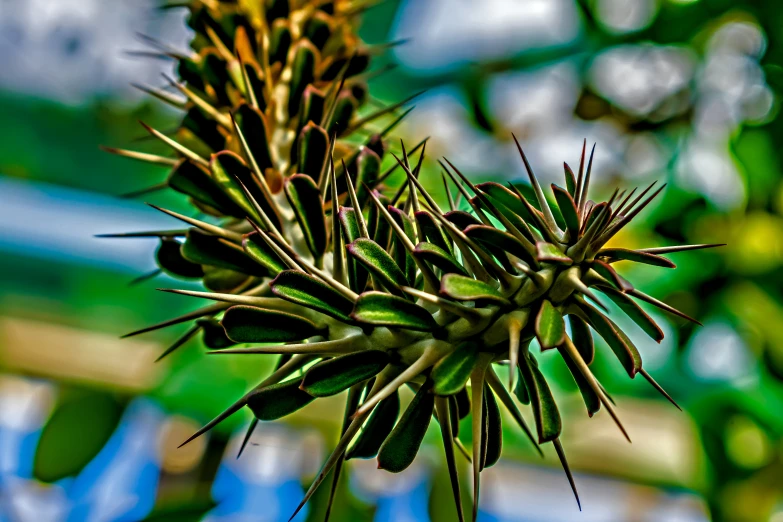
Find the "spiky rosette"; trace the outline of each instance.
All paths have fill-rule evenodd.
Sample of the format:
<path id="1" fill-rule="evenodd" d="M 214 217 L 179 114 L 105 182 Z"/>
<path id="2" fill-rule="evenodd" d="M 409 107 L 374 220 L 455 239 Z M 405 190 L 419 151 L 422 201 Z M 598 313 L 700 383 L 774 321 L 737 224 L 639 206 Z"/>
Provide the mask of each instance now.
<path id="1" fill-rule="evenodd" d="M 258 422 L 281 418 L 320 398 L 348 391 L 341 438 L 300 504 L 297 513 L 333 469 L 335 484 L 345 458 L 377 458 L 380 467 L 396 473 L 412 464 L 432 417 L 439 423 L 460 521 L 462 516 L 455 450 L 472 456 L 474 483 L 473 519 L 478 505 L 480 471 L 496 463 L 502 453 L 500 401 L 535 446 L 552 441 L 576 494 L 560 441 L 561 419 L 546 379 L 528 345 L 536 338 L 542 353 L 557 349 L 580 388 L 589 416 L 604 407 L 627 437 L 607 394 L 589 368 L 594 356 L 593 331 L 603 338 L 631 378 L 640 374 L 671 401 L 645 370 L 632 340 L 609 318 L 595 291 L 610 299 L 654 340 L 661 341 L 663 333 L 634 298 L 690 320 L 686 315 L 636 289 L 613 269 L 616 262 L 628 261 L 673 268 L 663 254 L 715 245 L 693 245 L 632 250 L 604 246 L 663 190 L 614 195 L 600 204 L 588 200 L 593 155 L 585 166 L 584 147 L 577 175 L 565 164 L 565 188 L 553 185 L 554 203 L 549 203 L 520 146 L 519 151 L 530 179 L 530 185 L 473 184 L 448 161 L 442 164 L 450 208 L 445 212 L 418 181 L 425 148 L 412 168 L 405 146 L 396 161 L 407 176 L 407 183 L 391 192 L 380 173 L 381 131 L 358 148 L 337 140 L 397 107 L 360 118 L 353 113 L 364 96 L 357 73 L 365 68 L 364 51 L 347 23 L 354 10 L 342 2 L 289 4 L 278 1 L 264 11 L 249 8 L 256 3 L 202 2 L 192 4 L 196 55 L 179 57 L 187 116 L 175 139 L 149 129 L 178 153 L 176 160 L 120 151 L 124 155 L 174 166 L 167 185 L 190 196 L 196 208 L 213 218 L 199 220 L 165 210 L 193 228 L 127 235 L 160 236 L 160 268 L 175 276 L 201 279 L 209 292 L 170 290 L 216 303 L 130 335 L 188 321 L 196 322 L 164 355 L 201 331 L 211 354 L 280 354 L 277 369 L 187 441 L 199 436 L 247 405 L 255 416 L 247 436 Z M 459 419 L 472 413 L 472 453 L 460 444 Z M 516 402 L 531 406 L 536 430 L 527 427 Z M 408 386 L 416 395 L 400 417 L 400 392 Z M 446 175 L 464 199 L 466 210 L 457 210 Z M 506 387 L 495 372 L 500 364 L 511 366 Z"/>

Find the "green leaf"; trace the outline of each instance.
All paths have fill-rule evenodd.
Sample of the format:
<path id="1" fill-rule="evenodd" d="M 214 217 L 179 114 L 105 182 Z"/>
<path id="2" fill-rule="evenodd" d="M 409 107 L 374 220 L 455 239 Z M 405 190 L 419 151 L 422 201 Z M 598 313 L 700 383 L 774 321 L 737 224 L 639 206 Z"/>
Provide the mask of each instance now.
<path id="1" fill-rule="evenodd" d="M 191 229 L 187 231 L 186 240 L 181 247 L 182 256 L 187 260 L 194 263 L 219 267 L 251 275 L 263 276 L 267 275 L 267 271 L 245 255 L 244 251 L 238 246 L 227 242 L 216 236 L 204 233 L 197 229 Z"/>
<path id="2" fill-rule="evenodd" d="M 200 264 L 194 263 L 184 258 L 181 252 L 181 243 L 173 238 L 167 237 L 161 237 L 159 246 L 156 252 L 156 259 L 158 266 L 168 274 L 176 277 L 187 278 L 201 278 L 204 274 L 203 268 Z"/>
<path id="3" fill-rule="evenodd" d="M 526 350 L 520 360 L 520 366 L 532 405 L 535 418 L 539 443 L 549 442 L 557 438 L 560 434 L 562 427 L 561 419 L 555 402 L 544 376 L 540 371 L 532 355 Z"/>
<path id="4" fill-rule="evenodd" d="M 414 281 L 417 268 L 415 262 L 399 238 L 394 234 L 392 242 L 394 246 L 394 259 L 398 267 L 402 269 L 406 278 L 409 282 L 409 287 Z M 413 244 L 416 244 L 417 240 L 412 220 L 408 215 L 399 209 L 390 206 L 388 209 L 390 214 Z"/>
<path id="5" fill-rule="evenodd" d="M 436 246 L 450 254 L 452 253 L 451 243 L 448 237 L 444 232 L 437 221 L 429 211 L 424 210 L 416 211 L 414 216 L 419 230 L 420 239 L 426 239 L 427 242 Z"/>
<path id="6" fill-rule="evenodd" d="M 361 147 L 361 148 L 356 160 L 356 169 L 357 173 L 356 182 L 357 198 L 359 202 L 366 202 L 368 197 L 365 186 L 372 187 L 375 185 L 380 173 L 381 159 L 375 151 L 368 147 Z"/>
<path id="7" fill-rule="evenodd" d="M 433 411 L 435 395 L 426 386 L 422 386 L 390 434 L 381 447 L 378 456 L 378 467 L 395 473 L 403 471 L 413 462 L 429 425 Z"/>
<path id="8" fill-rule="evenodd" d="M 359 238 L 347 246 L 348 253 L 368 270 L 388 291 L 400 296 L 404 295 L 399 287 L 406 286 L 410 284 L 400 268 L 389 254 L 385 250 L 372 240 L 364 238 Z"/>
<path id="9" fill-rule="evenodd" d="M 633 289 L 633 285 L 618 274 L 611 265 L 603 261 L 596 259 L 590 264 L 590 268 L 596 271 L 599 275 L 603 277 L 613 284 L 614 284 L 617 289 L 625 292 Z"/>
<path id="10" fill-rule="evenodd" d="M 623 331 L 612 321 L 590 305 L 585 303 L 580 303 L 580 307 L 585 314 L 592 328 L 596 330 L 607 343 L 623 366 L 627 373 L 632 378 L 637 374 L 642 367 L 642 362 L 641 357 L 637 349 Z"/>
<path id="11" fill-rule="evenodd" d="M 284 19 L 278 18 L 271 25 L 269 40 L 269 61 L 270 65 L 279 62 L 284 64 L 292 41 L 291 30 L 288 21 Z M 283 0 L 276 0 L 273 4 L 288 4 Z M 270 12 L 267 9 L 267 14 Z"/>
<path id="12" fill-rule="evenodd" d="M 368 229 L 370 237 L 383 247 L 387 248 L 390 242 L 391 232 L 391 227 L 388 221 L 382 217 L 377 205 L 370 205 L 370 209 L 368 219 Z M 388 207 L 390 200 L 385 196 L 376 191 L 375 195 L 384 206 Z"/>
<path id="13" fill-rule="evenodd" d="M 440 395 L 452 395 L 456 394 L 465 388 L 466 383 L 478 359 L 479 347 L 476 343 L 468 341 L 460 344 L 455 351 L 443 358 L 434 366 L 431 374 L 431 378 L 433 382 L 433 393 Z"/>
<path id="14" fill-rule="evenodd" d="M 597 257 L 604 258 L 609 262 L 626 260 L 639 263 L 668 268 L 676 268 L 675 264 L 669 260 L 658 255 L 645 252 L 619 248 L 611 248 L 609 249 L 604 249 L 598 252 Z"/>
<path id="15" fill-rule="evenodd" d="M 301 386 L 302 390 L 315 397 L 324 397 L 337 394 L 352 386 L 376 375 L 388 364 L 389 358 L 386 352 L 378 350 L 368 350 L 345 355 L 323 361 L 310 368 L 305 375 Z"/>
<path id="16" fill-rule="evenodd" d="M 339 218 L 344 241 L 346 245 L 353 242 L 360 237 L 360 230 L 355 210 L 351 208 L 340 207 Z M 365 268 L 354 259 L 349 257 L 347 261 L 350 288 L 355 292 L 362 293 L 366 286 L 369 274 Z"/>
<path id="17" fill-rule="evenodd" d="M 482 225 L 482 222 L 469 213 L 462 211 L 451 211 L 444 214 L 444 218 L 445 218 L 461 230 L 464 230 L 471 225 Z"/>
<path id="18" fill-rule="evenodd" d="M 441 270 L 445 273 L 456 273 L 465 276 L 469 275 L 459 262 L 450 254 L 445 250 L 435 244 L 423 242 L 415 246 L 414 255 L 423 260 L 430 263 Z"/>
<path id="19" fill-rule="evenodd" d="M 225 293 L 232 293 L 239 287 L 247 282 L 249 276 L 241 272 L 229 269 L 211 266 L 204 267 L 204 275 L 202 279 L 203 286 L 212 292 Z"/>
<path id="20" fill-rule="evenodd" d="M 168 185 L 174 190 L 191 197 L 197 201 L 215 209 L 225 215 L 240 217 L 244 215 L 244 211 L 223 191 L 219 185 L 206 169 L 188 160 L 183 160 L 173 169 L 167 181 Z"/>
<path id="21" fill-rule="evenodd" d="M 595 350 L 593 338 L 587 323 L 578 316 L 573 314 L 569 316 L 569 321 L 571 328 L 571 338 L 574 345 L 584 361 L 588 365 L 592 364 L 595 354 Z"/>
<path id="22" fill-rule="evenodd" d="M 524 376 L 519 364 L 516 369 L 518 373 L 518 378 L 514 389 L 514 393 L 517 398 L 521 403 L 526 405 L 530 404 L 530 397 L 527 391 L 527 386 L 524 380 Z M 513 369 L 508 371 L 514 371 Z"/>
<path id="23" fill-rule="evenodd" d="M 320 330 L 311 321 L 295 315 L 283 312 L 268 310 L 251 306 L 238 305 L 230 308 L 226 311 L 221 322 L 229 338 L 238 343 L 265 343 L 298 341 L 312 337 L 318 334 Z"/>
<path id="24" fill-rule="evenodd" d="M 400 405 L 399 393 L 395 391 L 392 395 L 380 402 L 374 410 L 366 423 L 355 444 L 347 453 L 346 458 L 374 458 L 378 453 L 382 444 L 393 429 L 399 415 Z"/>
<path id="25" fill-rule="evenodd" d="M 266 120 L 263 114 L 257 109 L 246 104 L 240 106 L 235 115 L 236 121 L 248 145 L 249 150 L 257 164 L 261 173 L 264 173 L 267 168 L 272 168 L 273 164 L 269 147 L 269 137 Z"/>
<path id="26" fill-rule="evenodd" d="M 515 193 L 499 183 L 491 182 L 478 184 L 476 187 L 489 196 L 494 204 L 498 205 L 499 210 L 503 212 L 504 208 L 511 214 L 527 222 L 533 222 L 533 219 L 528 210 Z M 536 207 L 538 206 L 536 198 L 534 196 L 531 200 L 535 202 L 531 204 Z M 505 211 L 503 215 L 509 216 Z"/>
<path id="27" fill-rule="evenodd" d="M 291 74 L 290 91 L 288 101 L 288 114 L 290 118 L 298 113 L 304 91 L 307 85 L 313 83 L 315 76 L 315 72 L 317 61 L 318 51 L 311 43 L 306 40 L 300 40 L 294 52 L 294 56 Z"/>
<path id="28" fill-rule="evenodd" d="M 576 180 L 573 171 L 567 163 L 564 163 L 564 167 L 566 186 L 567 190 L 569 194 L 572 198 L 576 197 Z"/>
<path id="29" fill-rule="evenodd" d="M 317 182 L 319 179 L 326 163 L 329 152 L 329 138 L 325 130 L 317 125 L 310 121 L 304 127 L 299 135 L 298 147 L 298 172 L 307 175 L 313 180 Z"/>
<path id="30" fill-rule="evenodd" d="M 465 418 L 470 414 L 471 408 L 471 404 L 469 394 L 465 388 L 453 396 L 455 397 L 458 409 L 458 418 L 461 420 Z"/>
<path id="31" fill-rule="evenodd" d="M 285 194 L 293 210 L 308 247 L 310 251 L 316 259 L 320 259 L 326 250 L 327 242 L 327 233 L 326 220 L 323 208 L 323 204 L 318 187 L 310 176 L 302 174 L 296 174 L 284 180 Z"/>
<path id="32" fill-rule="evenodd" d="M 332 288 L 309 275 L 293 270 L 288 270 L 280 273 L 270 284 L 272 292 L 277 296 L 288 301 L 307 307 L 344 322 L 348 323 L 352 322 L 350 315 L 353 308 L 353 302 Z"/>
<path id="33" fill-rule="evenodd" d="M 589 417 L 591 417 L 600 410 L 601 403 L 600 399 L 596 393 L 566 349 L 558 345 L 558 350 L 574 380 L 582 396 L 588 412 Z"/>
<path id="34" fill-rule="evenodd" d="M 490 467 L 497 463 L 500 458 L 502 450 L 502 422 L 499 408 L 494 395 L 488 384 L 484 384 L 484 405 L 483 412 L 485 416 L 484 429 L 482 435 L 486 441 L 482 469 Z"/>
<path id="35" fill-rule="evenodd" d="M 316 398 L 299 389 L 301 379 L 294 379 L 285 382 L 269 386 L 250 393 L 247 398 L 247 404 L 257 419 L 264 421 L 276 420 L 286 416 L 304 407 Z"/>
<path id="36" fill-rule="evenodd" d="M 447 274 L 441 280 L 440 294 L 444 296 L 460 301 L 467 301 L 471 300 L 482 301 L 492 301 L 507 304 L 508 302 L 497 289 L 484 282 L 455 274 Z"/>
<path id="37" fill-rule="evenodd" d="M 540 241 L 536 243 L 537 255 L 537 260 L 541 262 L 547 262 L 555 264 L 567 265 L 571 265 L 573 262 L 562 250 L 552 243 L 542 242 Z"/>
<path id="38" fill-rule="evenodd" d="M 534 267 L 537 266 L 537 260 L 527 251 L 519 240 L 510 233 L 485 225 L 470 225 L 464 231 L 467 236 L 478 241 L 487 246 L 502 250 L 520 259 L 529 265 Z"/>
<path id="39" fill-rule="evenodd" d="M 258 223 L 263 223 L 262 219 L 243 191 L 240 183 L 245 186 L 254 199 L 262 208 L 267 216 L 274 220 L 276 216 L 269 205 L 252 172 L 239 156 L 229 151 L 222 151 L 213 155 L 209 164 L 214 178 L 219 184 L 224 192 L 244 211 L 244 215 L 252 217 Z"/>
<path id="40" fill-rule="evenodd" d="M 562 316 L 551 303 L 546 299 L 542 301 L 535 323 L 535 331 L 542 350 L 550 349 L 560 345 L 565 340 L 565 324 Z"/>
<path id="41" fill-rule="evenodd" d="M 220 322 L 214 319 L 208 318 L 202 318 L 195 321 L 195 322 L 201 329 L 203 333 L 203 344 L 209 349 L 221 349 L 233 346 L 237 343 L 229 338 Z"/>
<path id="42" fill-rule="evenodd" d="M 384 293 L 372 291 L 361 294 L 356 302 L 351 316 L 360 323 L 419 331 L 431 331 L 437 328 L 437 324 L 431 314 L 424 308 L 405 299 Z"/>
<path id="43" fill-rule="evenodd" d="M 614 302 L 649 336 L 654 340 L 659 343 L 663 340 L 664 336 L 663 332 L 649 315 L 645 313 L 638 304 L 625 294 L 615 289 L 604 286 L 598 286 L 597 289 L 606 295 Z"/>
<path id="44" fill-rule="evenodd" d="M 271 276 L 275 276 L 288 268 L 278 256 L 260 236 L 256 231 L 244 236 L 243 241 L 243 248 L 248 257 L 255 261 L 268 270 Z"/>
<path id="45" fill-rule="evenodd" d="M 35 455 L 30 457 L 33 461 L 33 474 L 36 479 L 48 483 L 53 483 L 67 477 L 75 476 L 96 457 L 111 437 L 121 419 L 122 405 L 111 393 L 87 392 L 63 392 L 59 404 L 45 424 L 35 447 Z M 13 452 L 8 458 L 18 457 L 20 449 L 14 449 L 9 442 L 4 442 L 4 447 Z"/>
<path id="46" fill-rule="evenodd" d="M 556 185 L 552 184 L 552 188 L 559 208 L 565 222 L 571 241 L 575 241 L 578 237 L 580 225 L 580 222 L 575 202 L 569 192 Z"/>

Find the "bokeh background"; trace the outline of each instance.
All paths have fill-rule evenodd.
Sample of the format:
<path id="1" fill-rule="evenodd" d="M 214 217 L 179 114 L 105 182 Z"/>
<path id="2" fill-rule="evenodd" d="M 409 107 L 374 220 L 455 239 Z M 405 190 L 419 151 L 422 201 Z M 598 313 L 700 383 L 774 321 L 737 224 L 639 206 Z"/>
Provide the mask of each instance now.
<path id="1" fill-rule="evenodd" d="M 672 255 L 679 269 L 623 267 L 641 288 L 703 321 L 703 328 L 651 311 L 667 334 L 659 346 L 628 325 L 650 371 L 685 408 L 679 413 L 599 351 L 595 371 L 613 395 L 634 443 L 626 444 L 604 412 L 589 420 L 564 365 L 553 357 L 540 359 L 565 414 L 564 442 L 584 505 L 579 514 L 553 451 L 540 461 L 510 423 L 506 423 L 504 459 L 484 474 L 480 521 L 619 522 L 783 521 L 783 125 L 779 109 L 783 85 L 783 2 L 766 0 L 388 0 L 366 11 L 361 35 L 370 43 L 397 41 L 375 66 L 398 65 L 370 82 L 377 103 L 391 103 L 426 88 L 399 134 L 413 143 L 431 135 L 427 154 L 448 157 L 475 180 L 519 180 L 524 174 L 509 132 L 518 134 L 539 177 L 561 184 L 562 161 L 577 164 L 583 138 L 598 143 L 593 176 L 597 194 L 662 179 L 669 184 L 662 198 L 620 239 L 632 248 L 676 243 L 729 243 L 722 249 Z M 150 54 L 149 35 L 185 52 L 189 38 L 182 10 L 160 10 L 156 0 L 0 0 L 0 521 L 236 520 L 285 521 L 336 439 L 342 401 L 319 401 L 283 423 L 260 424 L 241 459 L 235 458 L 250 415 L 243 412 L 181 450 L 176 445 L 253 385 L 274 361 L 208 356 L 197 338 L 157 364 L 155 358 L 182 332 L 177 327 L 121 341 L 119 335 L 190 310 L 192 301 L 153 289 L 183 285 L 163 275 L 129 284 L 154 270 L 155 240 L 98 240 L 95 234 L 171 227 L 172 220 L 143 205 L 145 200 L 187 212 L 185 201 L 164 191 L 135 198 L 117 196 L 163 181 L 165 170 L 100 152 L 99 144 L 160 152 L 136 121 L 143 120 L 160 129 L 175 128 L 179 116 L 130 85 L 162 86 L 173 64 Z M 374 461 L 351 461 L 331 520 L 395 522 L 455 520 L 438 434 L 429 433 L 416 464 L 399 476 L 376 470 Z M 323 488 L 298 520 L 321 520 L 327 488 Z M 422 181 L 438 193 L 440 182 L 433 164 Z M 463 492 L 470 491 L 466 466 Z"/>

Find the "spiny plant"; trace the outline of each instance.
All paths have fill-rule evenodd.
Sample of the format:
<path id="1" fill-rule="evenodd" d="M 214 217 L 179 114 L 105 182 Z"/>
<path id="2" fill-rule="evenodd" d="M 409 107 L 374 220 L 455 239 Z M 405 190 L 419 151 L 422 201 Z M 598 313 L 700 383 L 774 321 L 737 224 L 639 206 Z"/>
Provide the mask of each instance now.
<path id="1" fill-rule="evenodd" d="M 173 137 L 148 127 L 148 131 L 173 149 L 175 158 L 111 149 L 122 156 L 173 167 L 165 185 L 188 196 L 203 220 L 160 209 L 191 228 L 113 235 L 161 238 L 156 258 L 162 271 L 177 277 L 201 280 L 208 291 L 166 290 L 216 303 L 128 335 L 134 335 L 193 320 L 194 324 L 161 357 L 169 354 L 200 332 L 211 354 L 279 354 L 276 370 L 186 441 L 193 440 L 247 405 L 255 416 L 242 445 L 243 449 L 258 422 L 283 418 L 319 398 L 347 392 L 341 437 L 296 510 L 294 517 L 331 472 L 330 508 L 344 459 L 377 457 L 380 468 L 399 473 L 413 462 L 432 418 L 439 424 L 458 517 L 463 520 L 456 452 L 473 462 L 473 520 L 477 514 L 480 472 L 498 462 L 502 447 L 500 401 L 540 454 L 539 444 L 552 442 L 575 495 L 576 490 L 560 440 L 562 421 L 538 358 L 555 349 L 571 372 L 591 417 L 604 407 L 627 438 L 609 395 L 589 369 L 594 357 L 593 330 L 605 341 L 631 378 L 639 374 L 669 400 L 674 402 L 643 368 L 641 356 L 628 335 L 611 320 L 595 291 L 612 301 L 658 343 L 664 334 L 633 297 L 688 320 L 695 320 L 633 287 L 612 265 L 623 260 L 673 269 L 664 254 L 716 245 L 691 245 L 633 250 L 605 246 L 662 191 L 649 186 L 637 196 L 616 192 L 599 204 L 588 199 L 593 160 L 583 149 L 577 175 L 565 164 L 565 189 L 552 184 L 554 200 L 550 203 L 518 143 L 530 184 L 471 183 L 451 162 L 440 163 L 449 209 L 444 210 L 418 180 L 427 144 L 423 142 L 414 168 L 403 143 L 392 168 L 381 174 L 381 161 L 387 148 L 383 138 L 403 116 L 393 118 L 401 103 L 360 117 L 356 112 L 366 99 L 369 58 L 376 50 L 358 41 L 353 20 L 362 7 L 350 2 L 187 1 L 195 36 L 192 55 L 163 51 L 178 61 L 179 81 L 170 84 L 185 96 L 184 102 L 165 91 L 150 90 L 151 94 L 187 112 Z M 460 443 L 460 419 L 471 417 L 471 452 Z M 399 167 L 407 181 L 395 190 L 384 182 Z M 527 425 L 516 402 L 531 406 L 536 432 Z M 368 125 L 382 117 L 394 119 L 381 132 L 371 132 Z M 415 393 L 401 416 L 400 393 L 406 386 Z M 496 370 L 504 366 L 510 370 L 505 386 Z M 457 188 L 465 210 L 452 197 L 452 185 Z M 537 339 L 541 355 L 531 352 L 531 340 Z"/>

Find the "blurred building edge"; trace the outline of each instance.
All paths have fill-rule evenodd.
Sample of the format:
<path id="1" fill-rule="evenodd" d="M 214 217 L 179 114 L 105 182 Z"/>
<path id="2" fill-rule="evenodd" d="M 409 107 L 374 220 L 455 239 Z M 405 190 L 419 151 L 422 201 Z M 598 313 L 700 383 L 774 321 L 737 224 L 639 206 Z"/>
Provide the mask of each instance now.
<path id="1" fill-rule="evenodd" d="M 358 496 L 377 506 L 373 522 L 429 522 L 430 474 L 433 463 L 418 457 L 407 470 L 397 474 L 378 469 L 376 459 L 365 460 L 359 459 L 351 460 L 351 484 L 353 492 Z"/>
<path id="2" fill-rule="evenodd" d="M 561 522 L 577 520 L 581 522 L 709 522 L 705 501 L 695 495 L 687 492 L 671 492 L 651 487 L 578 473 L 575 477 L 582 504 L 582 512 L 579 511 L 565 479 L 559 470 L 538 468 L 502 461 L 495 466 L 482 472 L 482 493 L 479 507 L 483 515 L 480 519 L 485 522 Z"/>
<path id="3" fill-rule="evenodd" d="M 0 316 L 0 366 L 10 371 L 40 375 L 66 381 L 97 385 L 123 391 L 142 393 L 153 388 L 164 374 L 167 368 L 165 361 L 161 363 L 154 362 L 160 349 L 156 343 L 127 339 L 123 340 L 110 335 L 49 323 Z"/>
<path id="4" fill-rule="evenodd" d="M 137 35 L 141 33 L 152 36 L 183 50 L 191 38 L 190 33 L 183 22 L 184 10 L 169 10 L 155 9 L 162 3 L 157 0 L 57 0 L 5 0 L 0 11 L 0 65 L 5 73 L 0 76 L 0 88 L 59 100 L 68 103 L 79 103 L 97 96 L 122 92 L 122 98 L 138 98 L 129 83 L 160 82 L 160 72 L 169 72 L 172 67 L 173 61 L 128 55 L 128 51 L 149 50 Z"/>
<path id="5" fill-rule="evenodd" d="M 318 453 L 313 444 L 320 445 L 320 435 L 317 442 L 309 434 L 292 430 L 284 425 L 276 423 L 260 423 L 254 431 L 241 457 L 237 460 L 237 454 L 244 438 L 246 426 L 237 431 L 227 445 L 221 465 L 215 478 L 212 489 L 213 499 L 219 504 L 202 521 L 207 522 L 275 522 L 288 520 L 305 493 L 299 478 L 307 472 L 308 462 L 313 453 Z M 300 522 L 305 521 L 310 508 L 306 505 L 293 521 Z"/>
<path id="6" fill-rule="evenodd" d="M 702 492 L 708 487 L 706 461 L 697 428 L 688 415 L 673 408 L 670 404 L 657 401 L 617 397 L 618 413 L 633 442 L 629 445 L 609 416 L 601 412 L 591 419 L 584 415 L 583 405 L 574 400 L 568 428 L 564 430 L 562 440 L 569 462 L 573 468 L 627 479 L 639 483 L 661 485 Z M 564 478 L 563 490 L 567 492 L 567 485 Z"/>

